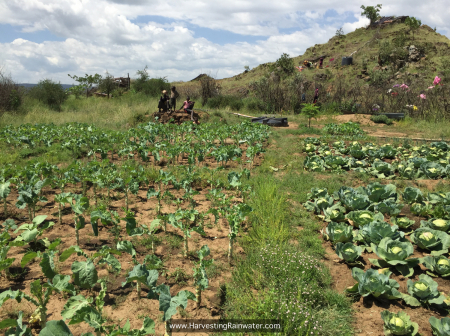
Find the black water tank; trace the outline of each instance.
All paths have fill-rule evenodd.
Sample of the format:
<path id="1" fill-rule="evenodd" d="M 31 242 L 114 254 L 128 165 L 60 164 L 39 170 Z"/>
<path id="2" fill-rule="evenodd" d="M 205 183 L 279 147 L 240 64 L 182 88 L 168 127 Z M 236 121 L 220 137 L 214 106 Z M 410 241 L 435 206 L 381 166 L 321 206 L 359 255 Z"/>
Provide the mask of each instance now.
<path id="1" fill-rule="evenodd" d="M 341 64 L 342 66 L 347 65 L 351 65 L 352 63 L 353 58 L 351 57 L 343 57 L 342 60 Z"/>

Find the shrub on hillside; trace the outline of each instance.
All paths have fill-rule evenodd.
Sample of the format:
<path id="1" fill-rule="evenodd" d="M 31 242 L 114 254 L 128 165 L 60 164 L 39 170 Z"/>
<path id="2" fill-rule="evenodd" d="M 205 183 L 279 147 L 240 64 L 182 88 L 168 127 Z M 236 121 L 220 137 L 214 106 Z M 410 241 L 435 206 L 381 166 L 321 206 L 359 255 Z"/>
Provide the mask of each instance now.
<path id="1" fill-rule="evenodd" d="M 40 81 L 35 87 L 31 88 L 29 92 L 29 96 L 38 100 L 42 102 L 49 107 L 56 110 L 60 110 L 62 103 L 67 99 L 67 95 L 64 89 L 60 83 L 56 83 L 49 79 L 45 79 Z"/>
<path id="2" fill-rule="evenodd" d="M 150 78 L 150 77 L 147 71 L 147 66 L 142 70 L 138 70 L 137 73 L 140 76 L 134 80 L 132 86 L 136 92 L 140 92 L 152 97 L 156 97 L 160 96 L 162 91 L 165 90 L 169 93 L 170 89 L 170 83 L 164 78 Z"/>
<path id="3" fill-rule="evenodd" d="M 23 92 L 10 77 L 3 74 L 0 69 L 0 111 L 8 111 L 17 110 L 20 106 L 22 102 Z"/>
<path id="4" fill-rule="evenodd" d="M 245 105 L 247 109 L 262 112 L 274 112 L 268 110 L 268 106 L 262 100 L 255 98 L 247 98 L 243 100 Z"/>

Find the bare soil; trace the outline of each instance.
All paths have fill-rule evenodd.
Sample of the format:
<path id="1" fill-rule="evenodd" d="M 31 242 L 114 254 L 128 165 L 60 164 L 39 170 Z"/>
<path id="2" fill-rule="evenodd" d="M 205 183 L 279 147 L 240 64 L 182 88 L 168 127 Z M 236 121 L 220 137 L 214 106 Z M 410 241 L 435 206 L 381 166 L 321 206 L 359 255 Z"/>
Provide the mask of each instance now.
<path id="1" fill-rule="evenodd" d="M 233 266 L 227 262 L 228 239 L 227 235 L 229 230 L 226 220 L 220 219 L 215 226 L 213 215 L 205 223 L 206 237 L 193 232 L 189 241 L 189 251 L 197 251 L 202 245 L 208 245 L 216 268 L 210 278 L 209 288 L 204 291 L 202 303 L 198 310 L 194 301 L 189 301 L 187 309 L 179 312 L 174 318 L 199 318 L 218 319 L 220 315 L 221 296 L 220 287 L 230 279 Z M 147 291 L 144 287 L 141 294 L 142 299 L 138 299 L 136 289 L 131 285 L 122 286 L 129 271 L 134 267 L 131 256 L 125 253 L 118 257 L 122 267 L 120 274 L 110 273 L 106 267 L 98 266 L 99 278 L 106 278 L 108 287 L 105 303 L 104 312 L 112 324 L 118 322 L 122 326 L 129 318 L 132 328 L 141 328 L 142 318 L 147 316 L 155 320 L 157 334 L 163 334 L 164 326 L 160 319 L 159 302 L 146 299 Z M 195 292 L 192 276 L 194 263 L 197 258 L 195 253 L 185 258 L 181 255 L 183 246 L 181 238 L 184 233 L 168 224 L 166 233 L 160 229 L 155 234 L 157 241 L 155 255 L 163 260 L 164 268 L 159 271 L 160 276 L 157 284 L 165 283 L 170 285 L 172 295 L 183 289 Z M 60 253 L 76 243 L 73 216 L 69 206 L 63 210 L 62 225 L 58 223 L 57 205 L 54 201 L 55 190 L 45 186 L 43 193 L 48 200 L 45 204 L 38 203 L 37 215 L 47 215 L 47 219 L 56 222 L 54 226 L 44 232 L 43 236 L 51 240 L 61 238 L 62 242 L 58 249 Z M 7 257 L 15 258 L 11 271 L 22 274 L 15 277 L 0 277 L 0 290 L 19 289 L 29 293 L 30 283 L 37 279 L 46 280 L 39 265 L 39 259 L 35 259 L 22 270 L 19 263 L 27 250 L 25 247 L 12 247 Z M 105 244 L 114 248 L 113 237 L 108 228 L 100 225 L 98 238 L 92 234 L 89 216 L 85 216 L 87 224 L 80 232 L 80 246 L 89 256 Z M 136 215 L 138 224 L 149 224 L 156 216 L 156 200 L 146 200 L 147 187 L 138 191 L 137 196 L 130 195 L 130 208 Z M 24 300 L 19 304 L 14 300 L 8 300 L 0 309 L 0 319 L 9 318 L 22 309 L 25 314 L 24 322 L 28 324 L 28 318 L 35 309 L 33 305 Z M 122 220 L 121 226 L 122 236 L 121 240 L 131 240 L 136 249 L 138 262 L 142 263 L 145 256 L 151 253 L 150 244 L 145 242 L 145 237 L 128 237 L 125 231 L 125 224 Z M 29 222 L 26 210 L 17 209 L 14 205 L 19 194 L 13 189 L 8 198 L 8 218 L 13 218 L 18 226 Z M 66 301 L 62 295 L 53 295 L 48 305 L 48 320 L 63 319 L 60 314 Z M 85 258 L 74 255 L 64 262 L 60 262 L 55 258 L 56 267 L 62 275 L 72 275 L 71 266 L 74 260 L 85 261 Z M 212 206 L 205 196 L 208 190 L 198 186 L 199 195 L 193 196 L 197 203 L 196 209 L 200 212 L 205 212 Z M 125 202 L 123 195 L 115 195 L 109 207 L 118 212 L 123 218 Z M 69 327 L 75 336 L 92 330 L 87 324 L 83 323 Z M 65 191 L 81 193 L 82 185 L 68 185 Z M 161 212 L 168 213 L 176 211 L 176 206 L 164 204 Z M 186 274 L 186 278 L 176 281 L 174 274 L 181 269 Z M 100 287 L 95 287 L 92 293 L 82 289 L 81 294 L 85 296 L 96 295 Z M 242 254 L 244 250 L 236 242 L 234 255 Z M 92 205 L 94 203 L 93 190 L 89 189 L 88 194 Z M 170 187 L 170 192 L 176 196 L 181 196 L 181 192 Z M 37 335 L 39 331 L 38 326 L 33 326 L 33 334 Z M 235 198 L 233 202 L 241 202 L 241 199 Z M 5 219 L 2 212 L 1 219 Z"/>

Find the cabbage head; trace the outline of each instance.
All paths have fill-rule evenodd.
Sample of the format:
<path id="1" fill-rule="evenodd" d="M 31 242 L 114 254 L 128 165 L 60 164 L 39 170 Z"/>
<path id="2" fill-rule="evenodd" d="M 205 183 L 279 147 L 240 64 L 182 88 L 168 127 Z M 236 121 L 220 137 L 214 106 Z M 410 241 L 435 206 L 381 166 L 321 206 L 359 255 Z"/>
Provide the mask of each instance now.
<path id="1" fill-rule="evenodd" d="M 432 229 L 446 232 L 449 230 L 450 226 L 450 220 L 438 219 L 433 218 L 427 221 L 421 220 L 421 226 L 419 227 L 427 227 Z"/>
<path id="2" fill-rule="evenodd" d="M 340 242 L 336 244 L 335 250 L 337 255 L 342 259 L 349 265 L 361 264 L 363 263 L 357 263 L 356 260 L 361 256 L 362 252 L 362 248 L 358 246 L 356 246 L 350 242 L 344 243 Z"/>
<path id="3" fill-rule="evenodd" d="M 345 216 L 353 226 L 358 227 L 363 226 L 369 224 L 374 221 L 384 221 L 384 217 L 383 214 L 379 213 L 374 213 L 370 211 L 364 210 L 359 210 L 355 211 L 351 211 Z"/>
<path id="4" fill-rule="evenodd" d="M 446 317 L 439 319 L 433 316 L 431 316 L 429 320 L 433 333 L 437 336 L 450 336 L 450 318 Z"/>
<path id="5" fill-rule="evenodd" d="M 405 313 L 406 312 L 401 311 L 397 313 L 393 313 L 387 310 L 381 312 L 381 317 L 384 323 L 384 331 L 386 335 L 404 335 L 413 336 L 418 333 L 418 324 L 410 321 L 410 316 Z"/>
<path id="6" fill-rule="evenodd" d="M 413 281 L 408 278 L 407 285 L 408 293 L 412 296 L 410 297 L 404 296 L 405 302 L 412 306 L 419 306 L 422 304 L 433 304 L 440 305 L 444 303 L 445 297 L 438 290 L 438 284 L 429 276 L 425 274 L 421 274 L 418 281 Z"/>
<path id="7" fill-rule="evenodd" d="M 415 230 L 411 236 L 411 240 L 422 249 L 430 250 L 432 255 L 441 255 L 448 252 L 448 248 L 450 247 L 450 236 L 446 233 L 441 231 L 435 230 L 428 228 L 422 227 Z"/>
<path id="8" fill-rule="evenodd" d="M 442 256 L 430 256 L 430 255 L 421 259 L 421 263 L 428 269 L 427 274 L 437 277 L 436 276 L 446 277 L 450 276 L 450 259 L 447 258 L 441 255 Z"/>
<path id="9" fill-rule="evenodd" d="M 400 228 L 405 229 L 409 228 L 410 227 L 415 224 L 415 220 L 411 220 L 406 217 L 391 217 L 390 222 L 391 220 L 391 224 L 396 225 Z"/>
<path id="10" fill-rule="evenodd" d="M 347 224 L 343 223 L 330 222 L 326 228 L 325 233 L 326 238 L 330 240 L 333 244 L 335 244 L 339 242 L 351 242 L 353 239 L 353 227 Z"/>
<path id="11" fill-rule="evenodd" d="M 414 247 L 409 241 L 403 241 L 393 240 L 389 237 L 388 237 L 381 240 L 378 246 L 371 244 L 372 250 L 382 260 L 376 259 L 368 259 L 371 263 L 380 268 L 384 268 L 394 266 L 403 276 L 408 277 L 412 276 L 414 272 L 413 268 L 419 264 L 419 258 L 414 258 L 406 259 L 414 253 Z"/>

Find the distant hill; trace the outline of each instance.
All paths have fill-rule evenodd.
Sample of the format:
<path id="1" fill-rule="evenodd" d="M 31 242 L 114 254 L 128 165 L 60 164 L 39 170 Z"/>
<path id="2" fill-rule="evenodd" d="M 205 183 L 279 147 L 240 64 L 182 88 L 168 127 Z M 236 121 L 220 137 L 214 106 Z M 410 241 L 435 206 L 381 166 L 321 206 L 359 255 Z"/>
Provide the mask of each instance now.
<path id="1" fill-rule="evenodd" d="M 310 82 L 331 85 L 336 75 L 343 75 L 349 80 L 359 79 L 370 84 L 376 73 L 385 68 L 379 66 L 378 60 L 382 47 L 388 45 L 394 46 L 396 40 L 405 35 L 409 40 L 405 48 L 406 55 L 396 71 L 391 74 L 387 81 L 397 80 L 403 77 L 412 75 L 429 81 L 442 71 L 444 60 L 450 61 L 450 41 L 445 35 L 441 35 L 427 25 L 422 25 L 413 35 L 403 22 L 405 17 L 386 17 L 377 27 L 361 28 L 340 37 L 332 36 L 329 41 L 323 44 L 317 44 L 307 49 L 303 55 L 291 55 L 295 67 L 301 66 L 304 60 L 308 60 L 314 63 L 322 56 L 324 56 L 323 69 L 311 71 L 301 71 L 304 78 Z M 251 90 L 251 83 L 268 76 L 274 70 L 273 63 L 265 63 L 229 78 L 220 79 L 216 81 L 220 88 L 222 94 L 228 94 L 246 96 Z M 342 56 L 353 56 L 353 66 L 341 66 Z M 192 87 L 196 81 L 192 81 L 178 84 L 179 88 Z M 408 52 L 410 46 L 414 46 L 415 53 Z"/>
<path id="2" fill-rule="evenodd" d="M 24 83 L 20 83 L 17 85 L 24 87 L 28 89 L 33 87 L 37 85 L 37 84 Z M 65 90 L 70 88 L 75 85 L 65 84 L 61 84 L 61 85 Z"/>

